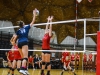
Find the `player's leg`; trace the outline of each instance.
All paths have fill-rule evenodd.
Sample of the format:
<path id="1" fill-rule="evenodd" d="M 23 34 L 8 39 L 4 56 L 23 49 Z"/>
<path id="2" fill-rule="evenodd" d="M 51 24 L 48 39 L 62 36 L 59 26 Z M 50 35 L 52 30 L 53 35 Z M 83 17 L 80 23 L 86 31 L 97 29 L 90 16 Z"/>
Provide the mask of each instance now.
<path id="1" fill-rule="evenodd" d="M 72 71 L 74 75 L 76 75 L 75 70 L 76 69 L 71 68 L 69 64 L 67 67 L 67 68 Z"/>
<path id="2" fill-rule="evenodd" d="M 17 69 L 19 73 L 21 65 L 21 60 L 18 60 L 17 63 Z"/>
<path id="3" fill-rule="evenodd" d="M 12 70 L 12 66 L 11 61 L 8 61 L 8 66 L 9 70 L 8 68 L 8 74 L 6 75 L 10 75 L 10 71 Z"/>
<path id="4" fill-rule="evenodd" d="M 45 56 L 45 60 L 47 68 L 47 75 L 50 75 L 51 65 L 50 58 L 51 54 L 50 53 L 46 53 Z"/>
<path id="5" fill-rule="evenodd" d="M 63 69 L 60 75 L 63 75 L 64 71 L 68 70 L 67 69 L 65 63 L 63 66 Z"/>
<path id="6" fill-rule="evenodd" d="M 45 63 L 45 53 L 42 52 L 42 66 L 41 71 L 41 75 L 44 75 Z"/>
<path id="7" fill-rule="evenodd" d="M 14 71 L 16 67 L 17 63 L 17 61 L 15 60 L 13 60 L 12 65 L 12 75 L 14 75 Z"/>

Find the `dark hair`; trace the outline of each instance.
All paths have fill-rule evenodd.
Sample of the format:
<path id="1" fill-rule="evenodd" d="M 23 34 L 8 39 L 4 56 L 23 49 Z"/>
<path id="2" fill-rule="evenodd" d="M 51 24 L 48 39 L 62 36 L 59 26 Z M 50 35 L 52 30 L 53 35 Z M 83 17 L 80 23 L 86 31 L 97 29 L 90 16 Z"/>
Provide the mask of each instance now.
<path id="1" fill-rule="evenodd" d="M 22 29 L 24 22 L 22 21 L 17 21 L 17 25 L 19 25 Z"/>

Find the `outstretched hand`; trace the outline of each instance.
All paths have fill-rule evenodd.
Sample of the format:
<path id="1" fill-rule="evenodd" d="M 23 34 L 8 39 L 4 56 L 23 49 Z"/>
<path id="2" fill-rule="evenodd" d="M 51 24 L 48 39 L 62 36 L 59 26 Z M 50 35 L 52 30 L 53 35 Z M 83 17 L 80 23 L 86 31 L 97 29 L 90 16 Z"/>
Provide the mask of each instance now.
<path id="1" fill-rule="evenodd" d="M 50 20 L 50 16 L 48 16 L 47 20 L 49 21 Z"/>
<path id="2" fill-rule="evenodd" d="M 36 7 L 33 11 L 33 15 L 36 16 L 36 11 L 37 11 Z"/>
<path id="3" fill-rule="evenodd" d="M 53 18 L 53 17 L 52 15 L 50 18 L 50 22 Z"/>
<path id="4" fill-rule="evenodd" d="M 54 16 L 48 16 L 47 20 L 50 21 L 52 21 L 53 17 Z"/>

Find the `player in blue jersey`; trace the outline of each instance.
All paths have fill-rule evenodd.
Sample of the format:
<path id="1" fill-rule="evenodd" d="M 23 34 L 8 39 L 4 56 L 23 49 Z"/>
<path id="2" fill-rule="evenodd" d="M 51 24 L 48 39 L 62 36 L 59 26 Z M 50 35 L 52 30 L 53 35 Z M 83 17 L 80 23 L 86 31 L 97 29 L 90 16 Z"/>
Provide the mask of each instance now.
<path id="1" fill-rule="evenodd" d="M 27 68 L 28 54 L 28 37 L 29 29 L 31 28 L 35 21 L 36 13 L 37 9 L 33 10 L 33 18 L 32 22 L 28 25 L 25 25 L 23 21 L 17 21 L 17 23 L 20 27 L 20 28 L 16 33 L 16 37 L 15 35 L 14 39 L 18 39 L 18 47 L 21 55 L 23 59 L 22 60 L 22 65 L 19 72 L 24 75 L 29 75 L 28 70 L 27 72 Z"/>

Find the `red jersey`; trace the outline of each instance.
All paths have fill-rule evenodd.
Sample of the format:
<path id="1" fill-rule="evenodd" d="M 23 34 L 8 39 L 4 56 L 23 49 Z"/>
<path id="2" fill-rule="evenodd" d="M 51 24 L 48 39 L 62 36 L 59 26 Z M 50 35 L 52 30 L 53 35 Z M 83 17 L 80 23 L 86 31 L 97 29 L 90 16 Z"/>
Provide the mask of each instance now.
<path id="1" fill-rule="evenodd" d="M 70 60 L 66 60 L 68 61 L 64 60 L 64 62 L 66 66 L 67 67 L 70 62 Z"/>
<path id="2" fill-rule="evenodd" d="M 89 55 L 89 59 L 92 59 L 92 56 L 94 55 L 90 54 Z"/>
<path id="3" fill-rule="evenodd" d="M 50 49 L 50 40 L 51 36 L 50 38 L 49 34 L 45 34 L 42 40 L 43 44 L 42 42 L 42 49 Z"/>
<path id="4" fill-rule="evenodd" d="M 18 46 L 16 45 L 12 47 L 14 48 L 12 49 L 16 49 L 14 51 L 14 59 L 17 60 L 21 59 L 21 57 L 20 53 L 18 49 Z"/>
<path id="5" fill-rule="evenodd" d="M 92 56 L 94 55 L 90 54 L 89 55 L 89 60 L 92 61 Z"/>
<path id="6" fill-rule="evenodd" d="M 30 62 L 32 62 L 34 59 L 35 58 L 29 57 L 28 60 Z"/>
<path id="7" fill-rule="evenodd" d="M 62 55 L 62 61 L 63 63 L 66 58 L 67 57 L 71 54 L 68 52 L 63 52 Z"/>
<path id="8" fill-rule="evenodd" d="M 15 60 L 14 59 L 14 52 L 10 50 L 8 53 L 8 59 L 11 61 Z"/>
<path id="9" fill-rule="evenodd" d="M 87 60 L 87 56 L 88 55 L 84 54 L 84 58 L 83 61 L 86 62 Z"/>
<path id="10" fill-rule="evenodd" d="M 79 60 L 80 59 L 80 55 L 78 53 L 76 56 L 76 60 Z"/>
<path id="11" fill-rule="evenodd" d="M 75 60 L 75 55 L 73 54 L 72 53 L 71 58 L 72 61 Z"/>

